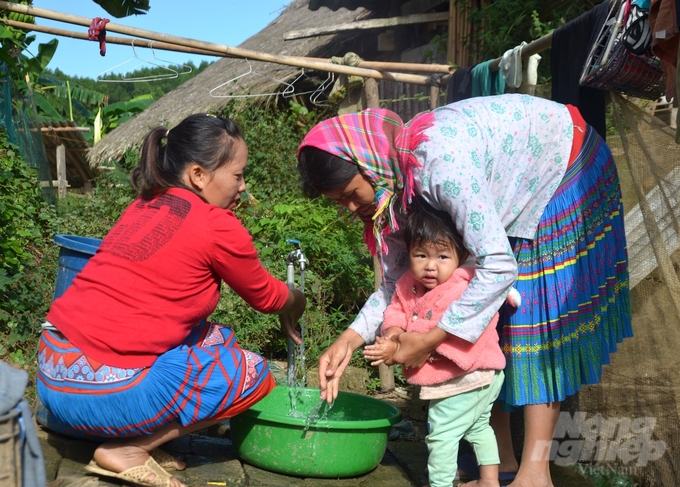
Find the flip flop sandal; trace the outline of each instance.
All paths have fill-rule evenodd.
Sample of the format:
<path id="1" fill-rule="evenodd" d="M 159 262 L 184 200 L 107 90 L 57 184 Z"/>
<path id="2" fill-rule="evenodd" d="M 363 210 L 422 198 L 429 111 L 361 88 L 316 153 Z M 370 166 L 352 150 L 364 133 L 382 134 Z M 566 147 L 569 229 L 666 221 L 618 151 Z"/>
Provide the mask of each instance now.
<path id="1" fill-rule="evenodd" d="M 88 465 L 84 467 L 86 471 L 100 475 L 118 479 L 140 487 L 170 487 L 170 483 L 172 476 L 160 467 L 156 461 L 150 456 L 144 465 L 133 467 L 122 472 L 118 473 L 101 468 L 93 459 Z M 150 480 L 146 480 L 152 473 L 155 476 Z"/>
<path id="2" fill-rule="evenodd" d="M 507 485 L 508 482 L 513 482 L 516 476 L 516 472 L 500 472 L 499 475 L 499 482 L 502 482 L 502 485 Z"/>
<path id="3" fill-rule="evenodd" d="M 177 471 L 179 470 L 176 466 L 177 459 L 163 450 L 157 448 L 149 452 L 150 456 L 155 460 L 160 467 L 167 471 Z M 186 467 L 180 469 L 184 470 Z"/>

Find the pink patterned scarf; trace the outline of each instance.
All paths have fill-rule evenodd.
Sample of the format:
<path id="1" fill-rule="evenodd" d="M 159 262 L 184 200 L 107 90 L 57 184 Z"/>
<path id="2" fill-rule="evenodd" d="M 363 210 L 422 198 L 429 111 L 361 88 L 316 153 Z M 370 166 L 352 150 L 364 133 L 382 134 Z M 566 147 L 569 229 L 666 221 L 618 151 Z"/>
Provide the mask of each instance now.
<path id="1" fill-rule="evenodd" d="M 395 232 L 399 228 L 395 216 L 395 202 L 397 193 L 402 192 L 402 204 L 401 209 L 405 210 L 413 195 L 413 168 L 421 166 L 413 154 L 418 145 L 429 139 L 422 132 L 434 124 L 434 113 L 424 112 L 414 117 L 408 124 L 404 124 L 398 114 L 385 109 L 368 109 L 358 113 L 340 115 L 319 123 L 309 131 L 301 143 L 299 151 L 306 147 L 314 147 L 354 163 L 359 167 L 360 172 L 369 178 L 375 191 L 375 199 L 376 211 L 373 217 L 361 217 L 365 225 L 363 237 L 372 255 L 376 255 L 379 249 L 381 254 L 387 254 L 388 250 L 383 238 L 387 234 Z"/>

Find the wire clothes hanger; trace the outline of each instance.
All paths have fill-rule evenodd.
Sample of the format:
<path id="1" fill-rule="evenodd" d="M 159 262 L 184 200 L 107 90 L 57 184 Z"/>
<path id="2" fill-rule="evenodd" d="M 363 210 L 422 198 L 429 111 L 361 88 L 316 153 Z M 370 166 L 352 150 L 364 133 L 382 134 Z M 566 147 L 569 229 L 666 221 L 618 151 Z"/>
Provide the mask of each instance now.
<path id="1" fill-rule="evenodd" d="M 286 89 L 282 94 L 284 98 L 290 98 L 294 96 L 310 95 L 310 102 L 312 98 L 316 99 L 320 97 L 321 93 L 325 90 L 329 83 L 333 81 L 333 74 L 329 72 L 328 77 L 324 80 L 317 86 L 314 89 L 302 92 L 295 92 L 294 90 L 290 90 Z M 293 86 L 304 77 L 306 76 L 304 68 L 302 68 L 301 73 L 296 79 L 291 82 Z M 315 104 L 317 103 L 311 102 Z"/>
<path id="2" fill-rule="evenodd" d="M 154 40 L 149 45 L 153 57 L 149 59 L 141 59 L 138 54 L 134 44 L 135 40 L 133 38 L 131 45 L 133 52 L 133 58 L 127 60 L 97 75 L 96 81 L 103 82 L 137 82 L 152 81 L 177 78 L 181 74 L 187 74 L 191 72 L 192 68 L 186 65 L 179 66 L 185 70 L 180 72 L 170 67 L 159 63 L 171 63 L 157 58 L 153 46 Z M 146 64 L 163 69 L 164 72 L 146 76 L 128 77 L 128 74 Z M 139 61 L 135 65 L 122 73 L 120 78 L 103 78 L 107 73 L 111 73 L 120 67 L 136 61 Z"/>
<path id="3" fill-rule="evenodd" d="M 316 106 L 325 107 L 332 105 L 328 102 L 328 97 L 325 93 L 326 88 L 333 85 L 335 81 L 335 73 L 329 72 L 328 76 L 317 88 L 310 97 L 310 102 Z M 325 102 L 321 97 L 326 96 Z"/>
<path id="4" fill-rule="evenodd" d="M 291 83 L 262 74 L 254 70 L 250 62 L 246 57 L 244 59 L 248 65 L 248 71 L 229 80 L 211 89 L 209 93 L 211 97 L 218 98 L 247 98 L 265 96 L 270 96 L 290 94 L 294 93 L 294 87 Z M 215 92 L 229 84 L 235 83 L 240 79 L 250 75 L 257 76 L 268 79 L 277 83 L 285 85 L 285 89 L 281 92 L 250 94 L 227 94 L 225 95 L 215 94 Z M 236 90 L 243 88 L 237 84 L 236 84 L 234 86 Z"/>
<path id="5" fill-rule="evenodd" d="M 156 57 L 156 52 L 153 48 L 153 46 L 156 41 L 150 41 L 149 48 L 152 54 L 152 59 L 160 63 L 166 63 L 167 65 L 171 65 L 175 67 L 184 70 L 178 72 L 178 75 L 182 75 L 189 74 L 193 71 L 192 67 L 188 65 L 177 65 L 170 61 L 160 59 Z"/>

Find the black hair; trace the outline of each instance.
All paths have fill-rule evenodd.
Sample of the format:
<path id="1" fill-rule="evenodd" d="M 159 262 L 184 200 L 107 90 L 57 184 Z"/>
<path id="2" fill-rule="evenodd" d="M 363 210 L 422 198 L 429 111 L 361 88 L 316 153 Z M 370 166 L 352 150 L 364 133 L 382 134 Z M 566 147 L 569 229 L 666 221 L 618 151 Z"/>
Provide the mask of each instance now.
<path id="1" fill-rule="evenodd" d="M 298 160 L 298 168 L 302 181 L 302 189 L 304 194 L 311 198 L 315 198 L 319 196 L 322 191 L 328 191 L 343 187 L 349 183 L 360 172 L 358 167 L 355 163 L 329 153 L 315 147 L 308 146 L 303 148 L 300 152 Z"/>
<path id="2" fill-rule="evenodd" d="M 457 230 L 449 213 L 434 208 L 430 205 L 420 196 L 414 196 L 412 203 L 408 206 L 408 216 L 404 234 L 404 240 L 409 251 L 418 246 L 429 243 L 450 246 L 456 251 L 458 258 L 461 263 L 468 257 L 469 252 L 464 245 L 462 236 Z"/>
<path id="3" fill-rule="evenodd" d="M 234 141 L 242 138 L 239 128 L 233 120 L 209 114 L 201 113 L 188 116 L 175 127 L 169 130 L 161 126 L 154 128 L 146 136 L 143 142 L 138 166 L 133 169 L 130 179 L 132 184 L 140 193 L 143 199 L 150 199 L 173 187 L 186 187 L 182 181 L 183 172 L 190 163 L 196 163 L 211 173 L 230 162 L 233 157 L 233 149 Z"/>

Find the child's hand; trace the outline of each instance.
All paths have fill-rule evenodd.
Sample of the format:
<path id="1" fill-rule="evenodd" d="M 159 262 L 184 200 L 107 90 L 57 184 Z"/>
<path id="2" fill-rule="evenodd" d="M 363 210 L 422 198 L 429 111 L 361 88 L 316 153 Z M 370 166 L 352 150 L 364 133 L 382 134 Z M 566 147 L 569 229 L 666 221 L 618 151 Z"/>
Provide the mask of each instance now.
<path id="1" fill-rule="evenodd" d="M 376 366 L 382 364 L 394 354 L 399 345 L 388 336 L 382 337 L 378 336 L 374 344 L 364 347 L 364 357 L 368 360 L 372 360 L 371 365 Z"/>

